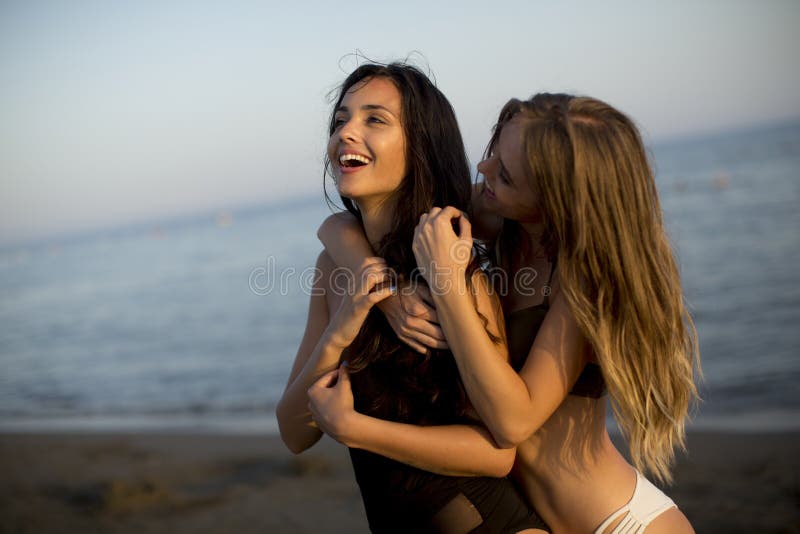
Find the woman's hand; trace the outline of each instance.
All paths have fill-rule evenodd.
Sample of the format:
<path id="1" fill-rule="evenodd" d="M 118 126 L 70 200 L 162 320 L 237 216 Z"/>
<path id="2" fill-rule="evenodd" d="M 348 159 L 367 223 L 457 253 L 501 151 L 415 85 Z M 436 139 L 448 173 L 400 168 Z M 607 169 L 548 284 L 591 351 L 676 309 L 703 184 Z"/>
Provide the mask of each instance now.
<path id="1" fill-rule="evenodd" d="M 439 426 L 418 426 L 382 420 L 356 412 L 354 408 L 353 395 L 347 367 L 343 364 L 340 368 L 332 371 L 323 376 L 308 389 L 307 393 L 309 410 L 319 429 L 346 446 L 366 450 L 424 470 L 448 476 L 480 476 L 505 477 L 513 467 L 516 450 L 512 448 L 502 449 L 498 447 L 487 430 L 480 426 L 451 425 Z"/>
<path id="2" fill-rule="evenodd" d="M 454 289 L 466 291 L 465 271 L 471 259 L 473 242 L 471 234 L 471 225 L 461 211 L 453 207 L 442 208 L 435 207 L 428 213 L 421 216 L 415 231 L 413 251 L 418 264 L 434 295 L 442 295 Z M 453 221 L 457 221 L 458 235 L 454 230 Z"/>
<path id="3" fill-rule="evenodd" d="M 354 408 L 354 399 L 349 376 L 345 362 L 340 367 L 325 374 L 308 389 L 309 407 L 313 419 L 317 424 L 318 428 L 336 440 L 347 445 L 347 431 L 353 416 L 357 414 Z"/>
<path id="4" fill-rule="evenodd" d="M 378 305 L 399 339 L 418 352 L 425 354 L 431 349 L 447 349 L 448 345 L 443 332 L 438 323 L 438 317 L 435 309 L 432 305 L 433 300 L 428 288 L 417 283 L 407 283 L 398 289 L 397 295 L 387 298 Z"/>
<path id="5" fill-rule="evenodd" d="M 396 292 L 396 286 L 385 260 L 377 257 L 365 258 L 360 270 L 355 277 L 354 284 L 347 284 L 348 288 L 341 288 L 346 292 L 336 313 L 332 319 L 328 327 L 331 342 L 343 349 L 350 345 L 358 334 L 371 308 Z"/>

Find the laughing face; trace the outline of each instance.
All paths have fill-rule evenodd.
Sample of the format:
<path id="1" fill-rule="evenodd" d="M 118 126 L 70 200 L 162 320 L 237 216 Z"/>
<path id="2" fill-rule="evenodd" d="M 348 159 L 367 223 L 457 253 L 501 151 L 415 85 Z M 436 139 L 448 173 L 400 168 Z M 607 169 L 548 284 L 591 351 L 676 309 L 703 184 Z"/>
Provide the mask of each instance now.
<path id="1" fill-rule="evenodd" d="M 517 119 L 512 119 L 503 125 L 499 138 L 492 148 L 489 156 L 478 164 L 478 170 L 484 177 L 484 186 L 482 192 L 487 208 L 508 219 L 526 223 L 541 223 L 541 215 L 536 195 L 527 180 L 524 167 L 525 155 L 522 141 L 524 133 L 522 123 Z"/>
<path id="2" fill-rule="evenodd" d="M 378 77 L 366 79 L 353 85 L 346 93 L 334 115 L 334 130 L 329 139 L 328 154 L 339 194 L 356 202 L 362 210 L 389 197 L 401 184 L 406 172 L 406 149 L 405 136 L 402 124 L 402 112 L 401 95 L 394 83 L 385 78 Z"/>

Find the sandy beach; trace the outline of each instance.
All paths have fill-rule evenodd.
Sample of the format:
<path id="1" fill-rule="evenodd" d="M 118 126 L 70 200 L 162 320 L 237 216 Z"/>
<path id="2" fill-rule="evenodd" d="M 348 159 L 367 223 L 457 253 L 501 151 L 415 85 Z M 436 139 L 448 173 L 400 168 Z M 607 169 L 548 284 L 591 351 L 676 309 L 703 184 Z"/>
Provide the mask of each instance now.
<path id="1" fill-rule="evenodd" d="M 351 533 L 368 532 L 361 501 L 345 448 L 326 438 L 309 452 L 292 457 L 276 436 L 117 434 L 0 434 L 0 533 L 114 532 L 119 533 L 256 533 Z M 690 433 L 689 454 L 681 457 L 676 470 L 676 484 L 668 491 L 701 533 L 729 532 L 800 533 L 800 503 L 799 468 L 800 433 L 735 434 L 714 432 Z"/>

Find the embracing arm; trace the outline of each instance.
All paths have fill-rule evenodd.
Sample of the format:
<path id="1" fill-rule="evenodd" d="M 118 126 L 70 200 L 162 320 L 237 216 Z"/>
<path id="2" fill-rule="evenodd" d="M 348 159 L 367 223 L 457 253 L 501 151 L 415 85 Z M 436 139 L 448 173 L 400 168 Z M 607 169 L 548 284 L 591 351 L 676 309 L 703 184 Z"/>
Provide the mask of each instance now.
<path id="1" fill-rule="evenodd" d="M 317 235 L 335 265 L 349 270 L 349 272 L 356 273 L 364 258 L 375 254 L 367 239 L 359 222 L 350 212 L 338 212 L 327 217 L 318 230 Z"/>
<path id="2" fill-rule="evenodd" d="M 281 437 L 289 449 L 296 454 L 306 450 L 319 440 L 323 433 L 315 426 L 308 408 L 307 390 L 309 386 L 325 373 L 337 367 L 343 348 L 332 343 L 331 336 L 326 330 L 329 323 L 329 316 L 326 293 L 326 276 L 318 276 L 314 283 L 310 302 L 306 328 L 300 345 L 284 392 L 277 406 L 276 411 Z M 316 266 L 318 274 L 329 270 L 324 268 L 330 261 L 323 252 L 318 258 Z"/>
<path id="3" fill-rule="evenodd" d="M 505 476 L 513 466 L 516 452 L 514 447 L 500 448 L 485 427 L 474 425 L 419 426 L 382 420 L 355 412 L 353 405 L 353 397 L 346 365 L 321 379 L 309 389 L 310 406 L 315 420 L 324 431 L 339 441 L 351 447 L 364 449 L 428 471 L 446 475 L 475 476 Z M 499 340 L 492 353 L 506 358 L 507 354 L 502 329 L 502 314 L 499 301 L 484 291 L 477 294 L 470 307 L 476 306 L 486 321 L 486 327 L 481 322 L 480 329 L 487 329 Z"/>
<path id="4" fill-rule="evenodd" d="M 443 328 L 449 339 L 463 381 L 471 401 L 496 440 L 503 446 L 514 446 L 524 441 L 544 424 L 563 401 L 582 370 L 589 356 L 589 348 L 568 308 L 565 298 L 561 294 L 555 297 L 522 369 L 518 375 L 502 358 L 486 358 L 488 351 L 494 350 L 488 337 L 481 335 L 479 318 L 452 294 L 436 299 Z"/>
<path id="5" fill-rule="evenodd" d="M 343 366 L 323 377 L 309 389 L 310 407 L 315 420 L 323 430 L 333 438 L 349 447 L 363 449 L 427 471 L 449 476 L 484 476 L 505 477 L 514 465 L 516 448 L 500 448 L 485 427 L 468 425 L 421 426 L 383 420 L 356 412 L 353 407 L 353 396 L 347 367 Z"/>
<path id="6" fill-rule="evenodd" d="M 416 285 L 400 288 L 398 293 L 377 304 L 399 339 L 415 350 L 423 354 L 427 353 L 428 348 L 448 349 L 444 334 L 438 324 L 435 310 L 428 303 L 432 300 L 426 288 Z M 334 264 L 350 273 L 356 273 L 366 257 L 375 255 L 358 220 L 350 212 L 340 212 L 328 216 L 318 230 L 317 234 Z"/>
<path id="7" fill-rule="evenodd" d="M 285 390 L 276 410 L 281 436 L 292 452 L 299 453 L 313 445 L 322 435 L 313 420 L 309 408 L 308 388 L 325 373 L 335 369 L 339 363 L 343 350 L 351 344 L 358 334 L 372 306 L 391 295 L 394 290 L 389 286 L 385 261 L 380 258 L 367 258 L 358 272 L 358 279 L 353 291 L 341 296 L 338 308 L 331 318 L 328 312 L 328 298 L 336 298 L 331 286 L 332 262 L 324 251 L 318 258 L 316 276 L 313 287 L 307 327 Z"/>
<path id="8" fill-rule="evenodd" d="M 560 294 L 553 297 L 551 307 L 519 375 L 497 351 L 496 347 L 484 330 L 468 293 L 460 289 L 464 287 L 465 265 L 457 257 L 469 257 L 462 254 L 453 254 L 461 247 L 471 246 L 470 225 L 455 208 L 435 209 L 421 219 L 416 231 L 414 249 L 419 264 L 437 284 L 432 291 L 442 327 L 450 343 L 463 382 L 472 404 L 500 446 L 516 446 L 539 429 L 563 401 L 589 357 L 588 345 L 570 312 L 565 299 Z M 450 221 L 460 217 L 460 236 L 455 235 Z M 479 276 L 474 279 L 475 286 L 486 286 L 485 277 Z"/>
<path id="9" fill-rule="evenodd" d="M 515 461 L 516 448 L 499 448 L 485 427 L 462 425 L 432 426 L 418 426 L 387 421 L 364 416 L 365 420 L 354 427 L 360 429 L 349 446 L 368 450 L 421 469 L 449 476 L 481 476 L 504 477 L 509 473 Z"/>

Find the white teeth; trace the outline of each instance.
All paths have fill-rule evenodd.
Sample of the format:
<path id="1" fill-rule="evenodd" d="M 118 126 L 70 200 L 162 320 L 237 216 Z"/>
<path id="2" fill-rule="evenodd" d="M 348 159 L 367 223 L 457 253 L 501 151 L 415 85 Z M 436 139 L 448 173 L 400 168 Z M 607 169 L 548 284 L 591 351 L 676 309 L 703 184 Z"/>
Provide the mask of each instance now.
<path id="1" fill-rule="evenodd" d="M 344 154 L 339 157 L 339 162 L 343 164 L 347 161 L 352 161 L 354 160 L 366 164 L 367 164 L 371 161 L 367 158 L 356 154 Z"/>

